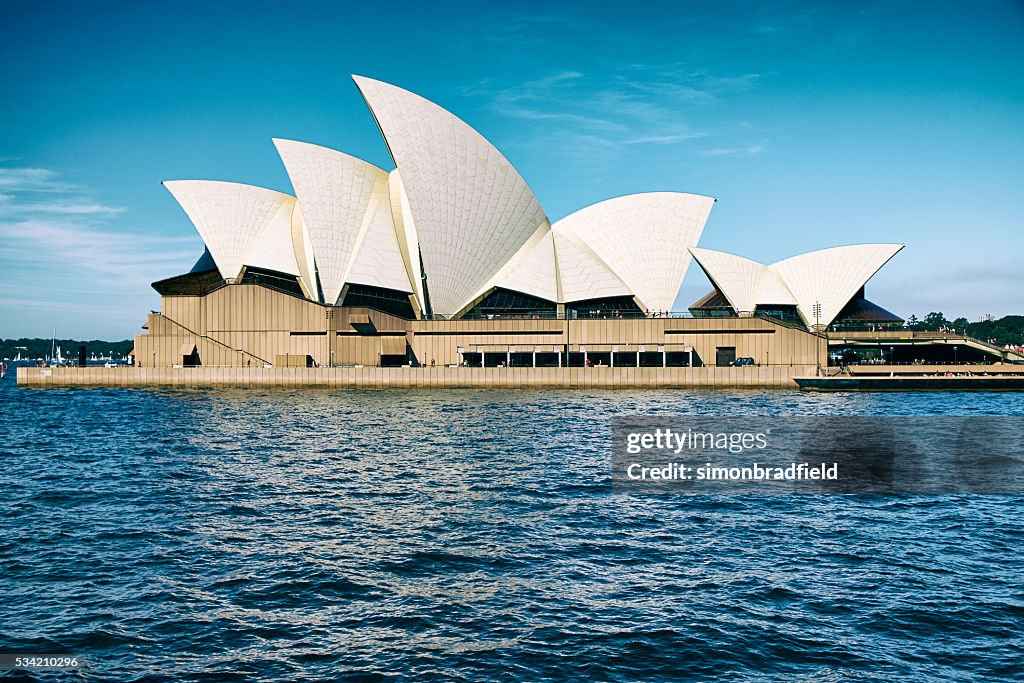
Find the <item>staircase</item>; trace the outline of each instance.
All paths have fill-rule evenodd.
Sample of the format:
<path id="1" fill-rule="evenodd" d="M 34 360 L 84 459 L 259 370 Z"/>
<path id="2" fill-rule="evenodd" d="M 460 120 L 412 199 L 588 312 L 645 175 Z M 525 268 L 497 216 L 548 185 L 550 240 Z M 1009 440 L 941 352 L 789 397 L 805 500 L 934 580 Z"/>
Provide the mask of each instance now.
<path id="1" fill-rule="evenodd" d="M 264 365 L 272 365 L 271 362 L 242 349 L 238 349 L 207 335 L 200 334 L 192 330 L 178 322 L 166 316 L 159 312 L 153 312 L 152 315 L 160 318 L 170 323 L 176 327 L 186 332 L 193 337 L 204 340 L 235 353 L 239 353 L 248 359 L 255 360 Z"/>

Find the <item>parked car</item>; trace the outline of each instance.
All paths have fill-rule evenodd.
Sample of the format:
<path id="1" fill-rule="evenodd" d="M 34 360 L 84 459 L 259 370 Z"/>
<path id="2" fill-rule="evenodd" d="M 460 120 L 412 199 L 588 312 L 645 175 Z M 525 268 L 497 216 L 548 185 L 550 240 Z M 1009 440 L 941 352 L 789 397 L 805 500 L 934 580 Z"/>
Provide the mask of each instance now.
<path id="1" fill-rule="evenodd" d="M 747 366 L 756 366 L 755 358 L 749 357 L 741 357 L 734 360 L 730 365 L 734 367 Z"/>

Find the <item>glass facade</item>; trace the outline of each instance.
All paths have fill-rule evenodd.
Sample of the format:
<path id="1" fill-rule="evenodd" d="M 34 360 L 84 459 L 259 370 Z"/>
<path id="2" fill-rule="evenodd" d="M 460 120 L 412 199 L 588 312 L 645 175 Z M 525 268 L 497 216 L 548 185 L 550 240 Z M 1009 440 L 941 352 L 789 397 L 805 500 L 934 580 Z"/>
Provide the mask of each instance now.
<path id="1" fill-rule="evenodd" d="M 633 298 L 629 296 L 620 296 L 588 300 L 567 304 L 567 311 L 570 318 L 638 318 L 645 317 L 645 312 L 639 308 Z"/>
<path id="2" fill-rule="evenodd" d="M 156 282 L 151 285 L 161 296 L 204 296 L 226 285 L 217 269 L 202 271 L 195 271 Z"/>
<path id="3" fill-rule="evenodd" d="M 367 307 L 407 319 L 415 319 L 415 314 L 408 293 L 400 291 L 366 285 L 349 284 L 341 305 L 352 307 Z"/>
<path id="4" fill-rule="evenodd" d="M 501 288 L 497 288 L 464 315 L 464 319 L 488 319 L 502 317 L 531 318 L 555 318 L 557 308 L 555 303 L 525 294 Z"/>
<path id="5" fill-rule="evenodd" d="M 764 306 L 758 306 L 755 312 L 755 316 L 791 322 L 803 323 L 802 319 L 797 310 L 796 305 L 766 305 Z"/>
<path id="6" fill-rule="evenodd" d="M 298 297 L 306 298 L 296 276 L 265 269 L 247 267 L 241 280 L 241 284 L 255 284 Z"/>
<path id="7" fill-rule="evenodd" d="M 715 289 L 690 306 L 689 311 L 694 318 L 729 317 L 734 317 L 737 315 L 726 298 L 716 289 Z"/>

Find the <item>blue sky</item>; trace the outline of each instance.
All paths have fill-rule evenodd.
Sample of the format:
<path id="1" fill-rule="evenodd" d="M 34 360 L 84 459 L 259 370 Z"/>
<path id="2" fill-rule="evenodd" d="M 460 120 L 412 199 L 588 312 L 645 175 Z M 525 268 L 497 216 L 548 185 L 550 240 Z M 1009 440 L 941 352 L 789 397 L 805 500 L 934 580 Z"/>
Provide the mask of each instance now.
<path id="1" fill-rule="evenodd" d="M 903 316 L 941 310 L 949 316 L 1024 313 L 1024 5 L 996 2 L 720 3 L 525 3 L 496 10 L 473 3 L 191 3 L 3 3 L 0 18 L 0 337 L 47 336 L 118 339 L 133 335 L 159 301 L 149 282 L 186 271 L 202 251 L 200 238 L 160 182 L 166 179 L 225 179 L 292 191 L 270 137 L 308 140 L 393 168 L 384 143 L 349 74 L 387 80 L 432 99 L 470 123 L 503 151 L 531 185 L 552 221 L 603 198 L 650 190 L 690 191 L 718 198 L 700 245 L 770 262 L 803 251 L 841 244 L 881 241 L 908 245 L 868 286 L 868 297 Z M 682 310 L 709 288 L 694 264 L 675 307 Z"/>

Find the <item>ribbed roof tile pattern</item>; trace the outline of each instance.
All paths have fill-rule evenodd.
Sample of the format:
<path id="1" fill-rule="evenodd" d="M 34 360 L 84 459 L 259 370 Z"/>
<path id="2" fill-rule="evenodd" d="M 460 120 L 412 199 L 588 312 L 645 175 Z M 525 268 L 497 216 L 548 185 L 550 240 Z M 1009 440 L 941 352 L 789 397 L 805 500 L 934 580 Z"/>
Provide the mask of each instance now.
<path id="1" fill-rule="evenodd" d="M 243 260 L 245 266 L 256 267 L 299 276 L 300 272 L 292 242 L 290 229 L 293 215 L 297 202 L 292 198 L 291 202 L 283 204 L 273 219 L 266 224 Z"/>
<path id="2" fill-rule="evenodd" d="M 400 250 L 394 220 L 393 222 L 387 174 L 379 177 L 373 192 L 346 282 L 373 286 L 408 292 L 413 292 Z"/>
<path id="3" fill-rule="evenodd" d="M 300 284 L 304 290 L 307 297 L 314 300 L 318 300 L 315 259 L 313 248 L 302 214 L 301 205 L 296 201 L 292 214 L 291 223 L 291 242 L 300 273 Z"/>
<path id="4" fill-rule="evenodd" d="M 793 295 L 808 325 L 815 324 L 814 305 L 820 302 L 821 310 L 818 319 L 821 325 L 829 325 L 845 305 L 870 278 L 904 246 L 897 244 L 865 244 L 830 248 L 799 255 L 772 264 L 771 268 L 782 278 Z"/>
<path id="5" fill-rule="evenodd" d="M 776 304 L 795 305 L 809 327 L 815 324 L 828 325 L 874 274 L 903 247 L 897 244 L 866 244 L 837 247 L 805 253 L 767 266 L 739 256 L 713 250 L 694 248 L 690 250 L 717 290 L 726 298 L 737 313 L 753 312 L 759 306 Z M 817 320 L 814 312 L 816 303 L 822 305 Z"/>
<path id="6" fill-rule="evenodd" d="M 562 303 L 631 295 L 648 310 L 671 310 L 691 259 L 695 257 L 721 293 L 738 313 L 750 313 L 760 305 L 794 304 L 811 325 L 815 303 L 821 303 L 821 324 L 829 324 L 862 285 L 900 249 L 902 245 L 874 244 L 839 247 L 797 256 L 768 266 L 737 256 L 696 247 L 715 199 L 670 191 L 623 196 L 588 206 L 551 225 L 528 185 L 500 152 L 465 122 L 425 98 L 381 81 L 354 77 L 382 132 L 398 168 L 390 174 L 360 159 L 318 145 L 274 139 L 298 197 L 239 183 L 212 181 L 170 181 L 165 183 L 197 228 L 223 278 L 237 279 L 246 265 L 296 275 L 308 296 L 316 299 L 318 277 L 325 304 L 335 304 L 346 282 L 414 293 L 422 311 L 428 298 L 434 314 L 460 315 L 495 286 Z"/>
<path id="7" fill-rule="evenodd" d="M 523 178 L 491 143 L 455 115 L 414 93 L 380 81 L 353 76 L 382 131 L 401 176 L 415 220 L 424 267 L 428 274 L 428 291 L 434 313 L 453 314 L 466 305 L 519 250 L 547 219 L 540 205 Z"/>
<path id="8" fill-rule="evenodd" d="M 303 209 L 303 215 L 314 250 L 321 285 L 326 303 L 333 304 L 337 301 L 352 263 L 357 241 L 368 215 L 371 201 L 382 182 L 386 188 L 387 173 L 373 165 L 349 155 L 317 145 L 289 140 L 275 139 L 275 143 Z"/>
<path id="9" fill-rule="evenodd" d="M 497 279 L 497 286 L 524 293 L 554 302 L 558 299 L 555 251 L 552 230 L 546 229 L 540 238 L 523 246 L 524 253 L 511 268 Z"/>
<path id="10" fill-rule="evenodd" d="M 560 302 L 567 303 L 610 297 L 630 296 L 634 293 L 589 247 L 573 234 L 553 229 L 554 240 L 559 276 Z"/>
<path id="11" fill-rule="evenodd" d="M 268 253 L 285 242 L 277 238 L 277 233 L 289 235 L 291 227 L 291 216 L 296 199 L 289 195 L 263 188 L 233 182 L 193 180 L 163 182 L 184 210 L 204 241 L 214 260 L 222 277 L 231 280 L 239 277 L 251 253 L 257 262 L 248 264 L 298 275 L 293 249 L 289 246 L 278 256 Z"/>
<path id="12" fill-rule="evenodd" d="M 707 196 L 670 192 L 652 192 L 625 196 L 593 204 L 556 222 L 556 230 L 573 233 L 584 241 L 621 279 L 646 308 L 654 310 L 671 310 L 691 259 L 688 248 L 696 246 L 715 200 Z"/>
<path id="13" fill-rule="evenodd" d="M 691 248 L 690 252 L 719 292 L 728 300 L 731 307 L 738 313 L 753 313 L 759 305 L 773 304 L 778 305 L 795 305 L 797 302 L 781 278 L 771 267 L 743 257 L 723 252 L 699 248 Z"/>
<path id="14" fill-rule="evenodd" d="M 389 195 L 392 214 L 401 255 L 414 294 L 422 312 L 424 308 L 424 295 L 421 277 L 422 271 L 419 250 L 419 242 L 407 195 L 402 184 L 400 172 L 396 169 L 389 174 Z"/>
<path id="15" fill-rule="evenodd" d="M 762 271 L 758 285 L 757 304 L 762 305 L 796 305 L 797 302 L 792 293 L 775 270 L 769 267 Z"/>
<path id="16" fill-rule="evenodd" d="M 733 309 L 738 313 L 749 313 L 755 310 L 758 299 L 759 284 L 768 268 L 764 265 L 743 257 L 723 252 L 691 247 L 690 251 L 713 284 L 726 298 Z"/>

